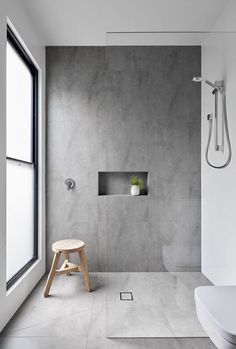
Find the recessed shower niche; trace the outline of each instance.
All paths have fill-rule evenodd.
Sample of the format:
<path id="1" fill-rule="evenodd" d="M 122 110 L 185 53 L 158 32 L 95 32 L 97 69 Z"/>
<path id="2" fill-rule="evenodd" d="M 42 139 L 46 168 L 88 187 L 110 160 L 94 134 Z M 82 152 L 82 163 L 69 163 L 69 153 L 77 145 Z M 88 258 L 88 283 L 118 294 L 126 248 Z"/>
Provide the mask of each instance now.
<path id="1" fill-rule="evenodd" d="M 140 192 L 140 196 L 148 196 L 148 172 L 98 172 L 98 196 L 119 195 L 124 195 L 131 196 L 130 181 L 130 177 L 133 175 L 143 180 L 144 185 Z"/>

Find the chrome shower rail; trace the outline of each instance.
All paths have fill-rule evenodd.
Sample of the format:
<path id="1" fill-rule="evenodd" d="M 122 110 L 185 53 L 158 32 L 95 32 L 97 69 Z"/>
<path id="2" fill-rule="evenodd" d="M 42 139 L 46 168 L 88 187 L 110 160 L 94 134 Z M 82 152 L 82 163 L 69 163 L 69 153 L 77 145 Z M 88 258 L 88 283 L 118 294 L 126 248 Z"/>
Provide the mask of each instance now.
<path id="1" fill-rule="evenodd" d="M 213 88 L 212 94 L 214 95 L 215 99 L 215 114 L 208 114 L 207 119 L 209 123 L 209 129 L 208 138 L 205 155 L 207 164 L 212 167 L 216 169 L 222 169 L 228 166 L 231 160 L 232 156 L 232 152 L 230 139 L 228 127 L 227 114 L 226 99 L 225 92 L 224 81 L 220 80 L 213 83 L 206 79 L 202 77 L 193 77 L 192 82 L 204 82 Z M 224 132 L 226 135 L 226 140 L 228 145 L 229 153 L 228 157 L 225 163 L 221 166 L 217 166 L 211 163 L 209 159 L 209 150 L 212 134 L 213 120 L 215 120 L 215 151 L 220 151 L 224 152 Z M 220 93 L 222 100 L 222 134 L 221 139 L 222 143 L 219 144 L 218 134 L 219 136 L 219 109 L 218 107 L 219 101 L 218 99 Z"/>

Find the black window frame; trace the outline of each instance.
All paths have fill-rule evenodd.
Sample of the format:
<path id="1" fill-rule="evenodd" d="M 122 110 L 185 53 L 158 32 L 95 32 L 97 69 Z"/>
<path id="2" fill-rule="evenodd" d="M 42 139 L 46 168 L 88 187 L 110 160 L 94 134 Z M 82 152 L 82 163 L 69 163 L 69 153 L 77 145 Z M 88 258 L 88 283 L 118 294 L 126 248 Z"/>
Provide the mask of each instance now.
<path id="1" fill-rule="evenodd" d="M 33 137 L 32 146 L 32 158 L 31 162 L 26 161 L 19 159 L 6 156 L 7 160 L 15 161 L 19 163 L 23 163 L 31 165 L 34 167 L 34 233 L 33 258 L 29 261 L 13 276 L 6 282 L 6 289 L 8 290 L 38 259 L 38 70 L 37 68 L 25 50 L 12 30 L 8 24 L 7 26 L 7 42 L 14 48 L 16 52 L 27 66 L 31 74 L 33 83 L 32 84 L 32 122 L 32 126 L 33 128 L 32 133 Z"/>

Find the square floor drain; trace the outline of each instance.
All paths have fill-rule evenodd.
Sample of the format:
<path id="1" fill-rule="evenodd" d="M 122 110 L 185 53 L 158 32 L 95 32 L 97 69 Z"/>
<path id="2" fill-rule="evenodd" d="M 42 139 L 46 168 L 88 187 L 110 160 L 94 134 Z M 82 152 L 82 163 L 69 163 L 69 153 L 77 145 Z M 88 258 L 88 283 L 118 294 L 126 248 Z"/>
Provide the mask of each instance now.
<path id="1" fill-rule="evenodd" d="M 120 292 L 120 300 L 123 301 L 133 301 L 133 296 L 132 292 Z"/>

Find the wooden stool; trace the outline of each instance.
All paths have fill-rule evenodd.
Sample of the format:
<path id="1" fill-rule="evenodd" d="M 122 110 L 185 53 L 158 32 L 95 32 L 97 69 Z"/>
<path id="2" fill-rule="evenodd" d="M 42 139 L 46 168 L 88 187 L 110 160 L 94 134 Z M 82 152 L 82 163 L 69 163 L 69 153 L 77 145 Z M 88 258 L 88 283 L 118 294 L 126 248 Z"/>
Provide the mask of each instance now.
<path id="1" fill-rule="evenodd" d="M 44 297 L 47 297 L 49 294 L 53 279 L 57 275 L 63 274 L 70 275 L 70 272 L 82 272 L 83 274 L 85 285 L 89 293 L 92 289 L 92 287 L 88 271 L 87 263 L 84 248 L 85 245 L 83 241 L 79 240 L 71 239 L 61 240 L 53 243 L 52 248 L 54 255 L 53 261 L 51 267 L 48 277 L 44 292 Z M 78 252 L 80 260 L 80 265 L 74 264 L 69 261 L 69 254 Z M 62 265 L 60 269 L 57 269 L 58 264 L 61 253 L 64 253 L 65 260 Z"/>

